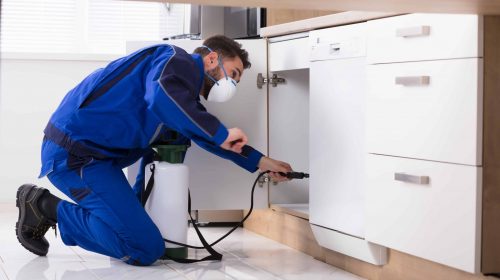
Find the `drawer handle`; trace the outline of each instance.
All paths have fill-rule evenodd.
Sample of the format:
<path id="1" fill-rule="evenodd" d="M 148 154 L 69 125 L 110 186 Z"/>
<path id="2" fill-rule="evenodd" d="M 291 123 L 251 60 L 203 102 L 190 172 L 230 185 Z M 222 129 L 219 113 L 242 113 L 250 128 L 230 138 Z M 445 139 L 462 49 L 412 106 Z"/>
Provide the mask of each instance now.
<path id="1" fill-rule="evenodd" d="M 411 37 L 425 36 L 429 36 L 430 34 L 430 26 L 418 26 L 414 27 L 402 28 L 396 29 L 396 36 L 398 37 L 402 37 L 406 38 Z"/>
<path id="2" fill-rule="evenodd" d="M 429 176 L 420 176 L 412 175 L 404 173 L 395 173 L 394 175 L 394 179 L 397 181 L 405 182 L 409 183 L 413 183 L 418 184 L 425 185 L 429 184 L 430 179 Z"/>
<path id="3" fill-rule="evenodd" d="M 430 76 L 403 76 L 399 77 L 395 77 L 395 83 L 396 85 L 409 86 L 422 86 L 429 85 L 430 83 Z"/>

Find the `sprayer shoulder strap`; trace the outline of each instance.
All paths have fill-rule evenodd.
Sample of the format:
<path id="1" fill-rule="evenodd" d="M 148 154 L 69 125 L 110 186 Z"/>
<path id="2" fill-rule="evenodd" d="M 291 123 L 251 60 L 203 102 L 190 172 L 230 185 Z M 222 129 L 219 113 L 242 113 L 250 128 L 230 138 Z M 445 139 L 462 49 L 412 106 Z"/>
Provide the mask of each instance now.
<path id="1" fill-rule="evenodd" d="M 155 164 L 152 164 L 150 165 L 151 175 L 149 179 L 145 188 L 143 186 L 141 189 L 141 196 L 140 194 L 141 203 L 143 207 L 144 208 L 147 201 L 150 195 L 154 185 L 154 176 Z"/>
<path id="2" fill-rule="evenodd" d="M 188 190 L 188 213 L 192 224 L 205 250 L 210 253 L 210 255 L 201 259 L 176 258 L 168 257 L 170 259 L 180 263 L 191 263 L 203 261 L 213 260 L 220 261 L 222 258 L 222 254 L 219 253 L 206 241 L 193 218 L 191 214 L 191 200 L 190 193 Z M 154 185 L 155 164 L 150 164 L 151 175 L 145 189 L 143 188 L 141 192 L 141 202 L 143 207 L 144 207 L 150 195 Z M 188 245 L 170 241 L 164 238 L 168 242 L 180 245 L 181 246 L 186 246 Z"/>

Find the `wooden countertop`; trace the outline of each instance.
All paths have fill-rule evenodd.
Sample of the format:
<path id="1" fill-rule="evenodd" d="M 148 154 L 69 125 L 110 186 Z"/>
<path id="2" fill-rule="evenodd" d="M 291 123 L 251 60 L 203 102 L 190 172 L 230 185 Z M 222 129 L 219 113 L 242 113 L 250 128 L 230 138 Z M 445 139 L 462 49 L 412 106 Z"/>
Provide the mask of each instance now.
<path id="1" fill-rule="evenodd" d="M 338 11 L 370 11 L 400 13 L 414 13 L 418 12 L 437 13 L 463 13 L 500 15 L 500 0 L 354 0 L 264 0 L 176 0 L 175 3 L 189 3 L 206 5 L 223 6 L 261 7 L 283 9 L 296 9 Z M 153 2 L 164 2 L 164 0 L 142 0 Z"/>
<path id="2" fill-rule="evenodd" d="M 366 21 L 372 19 L 387 17 L 397 15 L 397 13 L 366 12 L 351 11 L 349 12 L 344 12 L 302 20 L 267 27 L 261 29 L 261 37 L 272 37 L 277 36 L 308 31 L 320 28 L 342 25 Z"/>

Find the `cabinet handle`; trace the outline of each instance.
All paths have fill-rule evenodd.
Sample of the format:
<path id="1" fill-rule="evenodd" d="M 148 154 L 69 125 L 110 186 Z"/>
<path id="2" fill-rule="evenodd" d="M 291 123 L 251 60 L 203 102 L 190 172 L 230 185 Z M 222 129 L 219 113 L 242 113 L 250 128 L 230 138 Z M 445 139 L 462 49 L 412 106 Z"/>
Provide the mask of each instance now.
<path id="1" fill-rule="evenodd" d="M 429 36 L 430 34 L 430 26 L 415 26 L 417 27 L 412 27 L 402 28 L 396 29 L 396 36 L 398 37 L 402 37 L 406 38 L 411 37 L 425 36 Z"/>
<path id="2" fill-rule="evenodd" d="M 330 54 L 337 53 L 340 51 L 340 43 L 334 43 L 330 44 L 329 48 L 329 52 Z"/>
<path id="3" fill-rule="evenodd" d="M 397 181 L 405 182 L 409 183 L 413 183 L 418 184 L 425 185 L 429 184 L 430 179 L 429 176 L 420 176 L 412 175 L 404 173 L 395 173 L 394 175 L 394 179 Z"/>
<path id="4" fill-rule="evenodd" d="M 429 85 L 430 83 L 430 76 L 401 76 L 395 78 L 395 83 L 396 85 L 409 86 L 420 86 Z"/>

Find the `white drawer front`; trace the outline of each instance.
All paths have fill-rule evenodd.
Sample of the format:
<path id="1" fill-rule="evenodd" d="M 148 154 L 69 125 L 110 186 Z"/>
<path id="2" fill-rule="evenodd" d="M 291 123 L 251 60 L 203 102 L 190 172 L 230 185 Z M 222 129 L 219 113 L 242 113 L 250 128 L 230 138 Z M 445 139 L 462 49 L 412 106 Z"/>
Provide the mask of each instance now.
<path id="1" fill-rule="evenodd" d="M 368 50 L 367 58 L 369 63 L 379 63 L 413 61 L 456 58 L 477 57 L 482 57 L 482 17 L 475 15 L 417 14 L 409 14 L 400 16 L 370 21 L 368 23 Z"/>
<path id="2" fill-rule="evenodd" d="M 367 66 L 368 88 L 367 125 L 367 138 L 368 152 L 372 153 L 472 165 L 482 165 L 482 59 L 457 59 L 452 60 L 373 65 Z"/>
<path id="3" fill-rule="evenodd" d="M 366 240 L 433 261 L 473 273 L 479 271 L 481 212 L 481 168 L 477 167 L 433 162 L 375 155 L 369 155 L 367 167 L 368 175 L 366 209 L 367 224 L 366 233 Z M 407 180 L 415 182 L 419 181 L 425 184 L 403 182 Z M 400 181 L 395 179 L 395 173 L 404 173 L 397 176 Z"/>
<path id="4" fill-rule="evenodd" d="M 309 68 L 309 40 L 306 36 L 305 38 L 293 39 L 284 41 L 274 42 L 269 43 L 269 71 L 279 71 L 299 69 Z"/>

